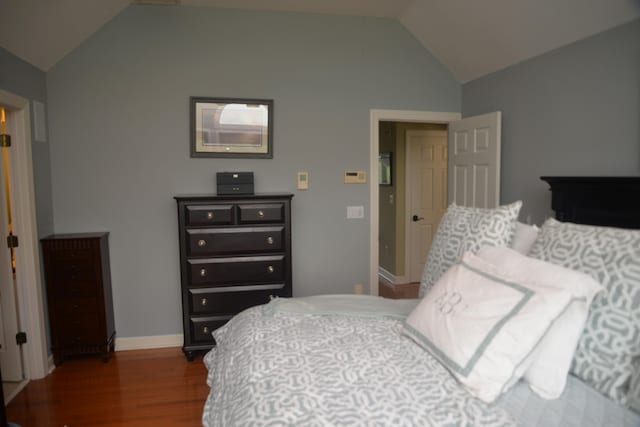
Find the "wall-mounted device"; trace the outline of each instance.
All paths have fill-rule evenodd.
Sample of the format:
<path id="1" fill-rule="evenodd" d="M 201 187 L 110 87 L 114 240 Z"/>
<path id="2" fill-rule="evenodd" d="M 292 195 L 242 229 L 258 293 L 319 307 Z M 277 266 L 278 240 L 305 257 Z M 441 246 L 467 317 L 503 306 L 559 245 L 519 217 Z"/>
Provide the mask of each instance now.
<path id="1" fill-rule="evenodd" d="M 302 171 L 297 173 L 297 189 L 300 190 L 308 190 L 309 186 L 309 176 L 308 172 L 304 171 Z"/>
<path id="2" fill-rule="evenodd" d="M 344 184 L 355 184 L 366 183 L 366 171 L 362 170 L 349 170 L 344 172 Z"/>

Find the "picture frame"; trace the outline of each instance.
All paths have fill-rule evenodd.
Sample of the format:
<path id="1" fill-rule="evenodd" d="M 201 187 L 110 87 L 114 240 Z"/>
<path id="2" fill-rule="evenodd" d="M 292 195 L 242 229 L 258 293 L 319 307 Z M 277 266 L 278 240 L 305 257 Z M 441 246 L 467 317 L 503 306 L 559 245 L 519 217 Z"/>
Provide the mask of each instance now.
<path id="1" fill-rule="evenodd" d="M 379 153 L 378 180 L 380 186 L 392 186 L 392 152 L 385 152 L 383 153 Z"/>
<path id="2" fill-rule="evenodd" d="M 191 157 L 250 158 L 273 158 L 273 114 L 274 104 L 273 100 L 261 99 L 221 98 L 203 97 L 190 97 L 191 147 Z"/>

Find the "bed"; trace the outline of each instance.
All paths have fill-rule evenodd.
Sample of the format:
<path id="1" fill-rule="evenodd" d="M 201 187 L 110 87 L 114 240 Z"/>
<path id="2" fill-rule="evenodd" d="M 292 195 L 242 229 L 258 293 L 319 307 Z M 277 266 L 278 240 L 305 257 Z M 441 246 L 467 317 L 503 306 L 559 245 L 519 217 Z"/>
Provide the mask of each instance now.
<path id="1" fill-rule="evenodd" d="M 436 236 L 430 254 L 421 286 L 421 300 L 390 300 L 369 296 L 334 295 L 276 300 L 244 311 L 213 333 L 217 346 L 204 357 L 211 389 L 201 417 L 204 426 L 469 426 L 640 426 L 640 315 L 640 232 L 547 221 L 533 237 L 529 228 L 524 256 L 507 247 L 513 243 L 519 207 L 516 203 L 502 210 L 500 221 L 460 208 L 446 214 Z M 490 298 L 513 298 L 519 305 L 485 331 L 481 322 L 456 329 L 456 322 L 466 321 L 456 293 L 468 290 L 446 286 L 465 286 L 487 280 L 471 290 L 486 299 L 486 288 L 510 294 Z M 542 347 L 566 347 L 568 332 L 552 337 L 569 313 L 578 318 L 585 312 L 577 332 L 561 383 L 554 391 L 543 389 L 553 382 L 545 371 L 536 373 L 534 368 L 541 359 Z M 509 281 L 494 280 L 491 259 L 509 258 L 535 266 L 555 264 L 544 270 L 530 295 L 510 284 L 520 270 L 509 271 Z M 631 323 L 631 336 L 608 336 L 603 343 L 584 338 L 590 328 L 600 328 L 602 318 L 607 319 L 612 304 L 616 315 L 625 310 L 623 321 Z M 616 272 L 594 273 L 593 255 L 583 252 L 600 246 L 587 239 L 612 239 L 597 256 L 617 264 Z M 586 200 L 591 207 L 597 195 L 591 190 L 592 198 L 574 198 L 567 213 L 555 213 L 561 219 L 579 222 L 580 200 Z M 630 221 L 637 221 L 637 206 L 615 208 L 614 225 L 622 227 L 626 210 Z M 582 241 L 582 258 L 569 259 L 567 241 Z M 618 299 L 621 290 L 608 282 L 620 272 L 630 299 Z M 596 210 L 592 209 L 583 222 L 605 226 Z M 562 277 L 563 285 L 553 289 L 544 281 L 553 269 L 553 278 Z M 523 315 L 536 299 L 543 312 L 535 311 L 535 317 Z M 497 370 L 495 364 L 512 366 L 507 376 Z M 506 310 L 509 300 L 491 309 Z M 638 179 L 631 191 L 640 195 Z M 562 181 L 565 196 L 573 194 Z M 453 338 L 441 331 L 454 331 Z M 610 253 L 623 254 L 614 260 Z M 514 362 L 512 352 L 521 355 Z M 611 190 L 601 189 L 610 198 Z M 459 245 L 453 252 L 451 242 Z M 576 186 L 585 186 L 578 178 Z"/>

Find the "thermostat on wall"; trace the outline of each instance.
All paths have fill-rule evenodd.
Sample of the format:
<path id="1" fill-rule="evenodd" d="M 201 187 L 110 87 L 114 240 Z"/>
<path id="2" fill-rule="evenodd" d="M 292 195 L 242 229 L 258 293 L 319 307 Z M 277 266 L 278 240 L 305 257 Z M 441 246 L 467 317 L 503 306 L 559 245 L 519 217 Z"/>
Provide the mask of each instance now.
<path id="1" fill-rule="evenodd" d="M 358 170 L 356 171 L 345 171 L 344 176 L 344 183 L 350 184 L 355 183 L 366 183 L 366 171 L 362 170 Z"/>

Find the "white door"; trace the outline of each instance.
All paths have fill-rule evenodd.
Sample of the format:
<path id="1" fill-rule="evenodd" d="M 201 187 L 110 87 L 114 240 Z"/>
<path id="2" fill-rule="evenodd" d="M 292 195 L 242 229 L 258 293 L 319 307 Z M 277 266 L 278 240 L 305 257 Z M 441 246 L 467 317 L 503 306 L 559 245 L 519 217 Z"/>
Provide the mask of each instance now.
<path id="1" fill-rule="evenodd" d="M 408 187 L 407 202 L 409 207 L 407 224 L 409 249 L 408 257 L 409 261 L 408 272 L 410 282 L 420 282 L 423 269 L 433 237 L 441 218 L 447 208 L 447 130 L 411 130 L 406 133 L 407 149 L 407 177 Z"/>
<path id="2" fill-rule="evenodd" d="M 500 152 L 501 130 L 501 112 L 496 112 L 463 119 L 449 124 L 449 156 L 448 171 L 449 177 L 448 198 L 449 202 L 462 206 L 489 208 L 498 206 L 500 199 Z"/>
<path id="3" fill-rule="evenodd" d="M 6 240 L 15 219 L 11 214 L 10 208 L 12 199 L 8 182 L 11 176 L 10 169 L 11 151 L 12 147 L 3 147 L 0 163 L 0 347 L 0 365 L 3 381 L 21 381 L 23 377 L 22 361 L 20 348 L 16 342 L 16 335 L 18 331 L 18 319 L 16 301 L 14 269 L 11 251 L 7 246 Z M 0 124 L 3 133 L 11 134 L 5 130 L 6 126 L 1 120 L 5 115 L 0 106 Z M 7 113 L 7 120 L 11 119 Z"/>

